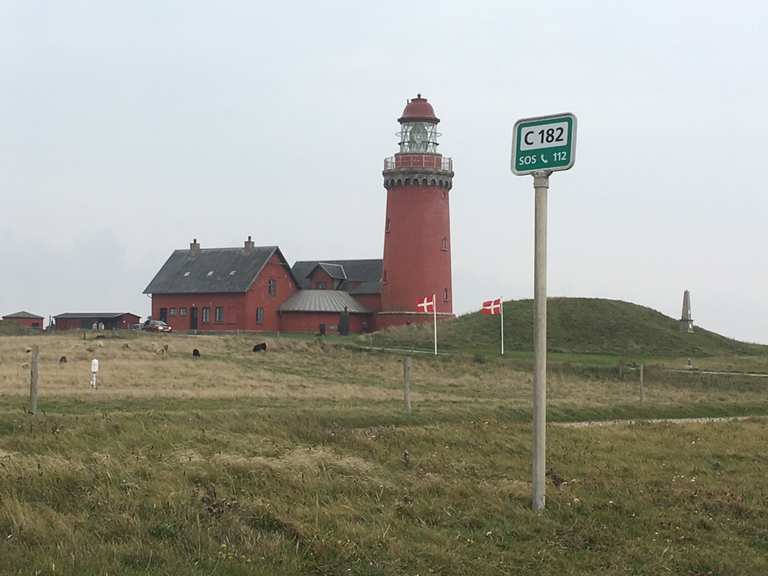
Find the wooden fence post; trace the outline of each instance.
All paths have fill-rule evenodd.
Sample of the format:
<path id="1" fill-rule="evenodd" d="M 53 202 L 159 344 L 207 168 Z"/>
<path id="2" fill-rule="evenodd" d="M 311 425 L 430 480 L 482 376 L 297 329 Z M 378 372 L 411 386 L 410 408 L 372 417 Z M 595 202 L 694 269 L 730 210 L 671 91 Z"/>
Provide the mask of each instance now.
<path id="1" fill-rule="evenodd" d="M 29 411 L 32 415 L 37 413 L 38 393 L 39 369 L 39 346 L 35 344 L 32 348 L 32 354 L 30 366 L 30 406 Z"/>
<path id="2" fill-rule="evenodd" d="M 410 415 L 411 413 L 411 380 L 412 358 L 409 356 L 405 356 L 403 360 L 404 393 L 404 400 L 406 413 Z"/>
<path id="3" fill-rule="evenodd" d="M 640 398 L 641 402 L 645 402 L 645 397 L 644 374 L 644 363 L 641 363 L 640 366 L 640 373 L 639 371 L 640 377 Z"/>

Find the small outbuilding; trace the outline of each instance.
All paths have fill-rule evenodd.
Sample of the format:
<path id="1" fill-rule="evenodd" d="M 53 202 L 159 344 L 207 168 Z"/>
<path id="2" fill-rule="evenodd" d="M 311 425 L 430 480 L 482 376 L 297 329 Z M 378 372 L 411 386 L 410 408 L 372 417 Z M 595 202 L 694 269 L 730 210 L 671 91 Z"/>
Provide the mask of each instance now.
<path id="1" fill-rule="evenodd" d="M 3 316 L 2 320 L 11 321 L 21 326 L 39 330 L 43 330 L 43 317 L 25 311 L 21 311 L 16 313 Z"/>
<path id="2" fill-rule="evenodd" d="M 279 307 L 282 329 L 287 332 L 310 332 L 322 334 L 336 333 L 345 334 L 351 332 L 368 332 L 371 311 L 366 308 L 347 292 L 340 290 L 316 289 L 306 289 L 297 291 Z"/>
<path id="3" fill-rule="evenodd" d="M 106 330 L 121 329 L 129 329 L 133 324 L 138 324 L 140 320 L 140 316 L 130 313 L 63 313 L 54 317 L 56 330 L 84 329 L 91 329 L 95 326 Z"/>

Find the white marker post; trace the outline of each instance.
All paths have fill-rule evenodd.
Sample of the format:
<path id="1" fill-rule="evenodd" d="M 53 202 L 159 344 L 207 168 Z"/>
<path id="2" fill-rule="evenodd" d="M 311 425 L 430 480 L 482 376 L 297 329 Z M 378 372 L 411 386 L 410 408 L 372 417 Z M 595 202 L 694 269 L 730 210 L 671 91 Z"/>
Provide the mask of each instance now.
<path id="1" fill-rule="evenodd" d="M 546 409 L 547 303 L 546 298 L 547 262 L 547 194 L 549 186 L 549 177 L 553 171 L 567 170 L 573 166 L 574 161 L 576 130 L 576 117 L 571 113 L 524 119 L 516 122 L 513 131 L 512 161 L 511 166 L 512 172 L 518 175 L 533 174 L 535 198 L 534 298 L 535 302 L 534 347 L 535 356 L 533 405 L 532 498 L 532 509 L 539 511 L 545 509 L 546 427 Z"/>
<path id="2" fill-rule="evenodd" d="M 90 382 L 91 388 L 95 390 L 97 387 L 97 376 L 99 369 L 99 359 L 93 359 L 91 363 L 91 378 Z"/>

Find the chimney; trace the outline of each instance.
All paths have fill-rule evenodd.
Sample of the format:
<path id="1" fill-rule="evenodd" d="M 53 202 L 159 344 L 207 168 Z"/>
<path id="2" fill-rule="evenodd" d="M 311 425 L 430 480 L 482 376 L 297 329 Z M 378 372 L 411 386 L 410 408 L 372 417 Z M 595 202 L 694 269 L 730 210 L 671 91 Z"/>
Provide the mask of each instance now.
<path id="1" fill-rule="evenodd" d="M 199 256 L 200 252 L 200 245 L 197 240 L 196 237 L 191 244 L 190 242 L 190 256 L 195 257 Z"/>
<path id="2" fill-rule="evenodd" d="M 244 250 L 245 254 L 250 254 L 254 248 L 254 242 L 252 241 L 252 237 L 249 235 L 247 239 L 244 243 Z"/>

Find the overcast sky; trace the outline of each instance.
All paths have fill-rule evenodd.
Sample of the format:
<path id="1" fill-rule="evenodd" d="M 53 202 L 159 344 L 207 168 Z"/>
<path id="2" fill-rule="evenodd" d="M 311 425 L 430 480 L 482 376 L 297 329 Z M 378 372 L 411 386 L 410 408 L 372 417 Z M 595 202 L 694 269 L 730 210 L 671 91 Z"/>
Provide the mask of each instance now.
<path id="1" fill-rule="evenodd" d="M 385 196 L 381 174 L 383 158 L 396 152 L 397 120 L 408 98 L 422 92 L 441 119 L 441 152 L 454 158 L 455 179 L 451 197 L 454 295 L 457 313 L 477 309 L 483 299 L 499 295 L 516 299 L 532 297 L 533 192 L 531 179 L 509 173 L 512 124 L 519 118 L 570 110 L 579 117 L 576 167 L 552 176 L 549 205 L 549 295 L 621 298 L 679 317 L 684 289 L 691 289 L 695 322 L 732 337 L 768 343 L 766 246 L 768 197 L 762 168 L 767 165 L 768 107 L 768 3 L 692 1 L 432 2 L 76 1 L 0 0 L 0 315 L 23 309 L 46 316 L 68 311 L 130 311 L 146 316 L 151 302 L 141 292 L 174 248 L 185 248 L 194 236 L 206 247 L 239 246 L 249 233 L 259 245 L 279 245 L 289 260 L 382 257 Z"/>

